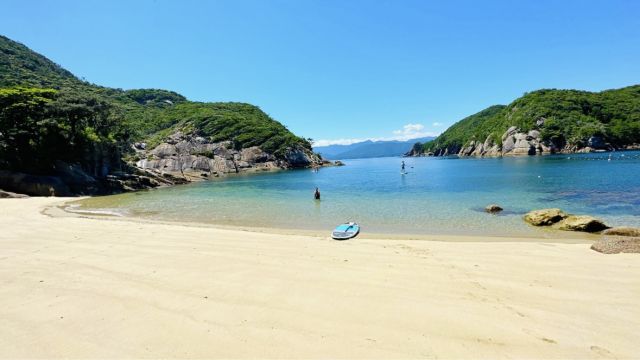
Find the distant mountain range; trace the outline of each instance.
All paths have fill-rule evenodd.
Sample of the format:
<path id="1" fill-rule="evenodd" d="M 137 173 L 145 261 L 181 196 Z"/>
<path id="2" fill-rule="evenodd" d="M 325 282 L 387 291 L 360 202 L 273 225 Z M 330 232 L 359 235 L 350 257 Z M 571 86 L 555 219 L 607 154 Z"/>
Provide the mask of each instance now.
<path id="1" fill-rule="evenodd" d="M 321 154 L 323 158 L 332 160 L 337 159 L 371 158 L 376 157 L 385 157 L 400 156 L 410 151 L 415 143 L 423 143 L 435 139 L 432 137 L 424 137 L 402 141 L 373 141 L 369 140 L 348 145 L 339 145 L 319 146 L 313 148 L 315 152 Z"/>

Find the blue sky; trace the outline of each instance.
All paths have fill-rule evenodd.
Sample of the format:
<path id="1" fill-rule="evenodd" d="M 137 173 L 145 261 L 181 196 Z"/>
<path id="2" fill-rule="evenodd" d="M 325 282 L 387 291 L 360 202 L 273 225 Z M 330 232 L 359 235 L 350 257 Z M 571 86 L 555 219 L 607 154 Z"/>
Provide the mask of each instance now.
<path id="1" fill-rule="evenodd" d="M 0 33 L 25 44 L 87 80 L 101 85 L 123 88 L 161 88 L 174 90 L 195 101 L 240 101 L 255 104 L 299 135 L 324 140 L 380 139 L 403 138 L 439 133 L 458 120 L 494 104 L 507 104 L 525 92 L 541 88 L 575 88 L 595 91 L 640 83 L 640 1 L 569 1 L 439 1 L 331 0 L 177 1 L 155 0 L 123 1 L 51 1 L 1 0 Z"/>

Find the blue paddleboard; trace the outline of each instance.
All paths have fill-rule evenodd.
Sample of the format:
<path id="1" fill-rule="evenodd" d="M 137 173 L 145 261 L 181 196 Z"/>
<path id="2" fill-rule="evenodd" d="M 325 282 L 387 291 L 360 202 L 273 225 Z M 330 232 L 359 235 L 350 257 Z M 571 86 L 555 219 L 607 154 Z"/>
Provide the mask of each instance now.
<path id="1" fill-rule="evenodd" d="M 332 233 L 332 238 L 336 240 L 344 240 L 352 238 L 358 235 L 360 229 L 359 225 L 353 222 L 345 223 L 337 226 Z"/>

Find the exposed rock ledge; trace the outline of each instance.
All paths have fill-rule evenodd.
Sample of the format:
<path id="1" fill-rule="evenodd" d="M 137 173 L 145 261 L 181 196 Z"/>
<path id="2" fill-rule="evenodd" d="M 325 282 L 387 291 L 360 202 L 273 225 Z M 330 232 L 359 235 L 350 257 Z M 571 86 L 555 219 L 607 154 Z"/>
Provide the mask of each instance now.
<path id="1" fill-rule="evenodd" d="M 152 149 L 147 150 L 147 145 L 138 143 L 134 146 L 138 160 L 134 163 L 137 168 L 163 175 L 168 174 L 191 181 L 231 173 L 237 173 L 245 171 L 258 171 L 328 165 L 328 162 L 323 162 L 319 156 L 306 149 L 290 149 L 280 158 L 266 152 L 255 146 L 238 150 L 234 149 L 230 141 L 214 143 L 202 137 L 175 132 L 162 143 Z"/>

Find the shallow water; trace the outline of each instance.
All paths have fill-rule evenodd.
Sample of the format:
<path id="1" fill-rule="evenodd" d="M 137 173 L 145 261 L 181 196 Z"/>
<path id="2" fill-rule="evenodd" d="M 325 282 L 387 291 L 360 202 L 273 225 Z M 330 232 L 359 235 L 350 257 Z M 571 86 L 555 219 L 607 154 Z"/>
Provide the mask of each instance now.
<path id="1" fill-rule="evenodd" d="M 80 202 L 80 209 L 111 211 L 118 214 L 154 219 L 245 226 L 321 230 L 330 231 L 335 225 L 347 221 L 357 221 L 365 232 L 411 234 L 458 234 L 508 236 L 553 236 L 550 231 L 530 227 L 522 222 L 522 215 L 532 209 L 557 207 L 576 214 L 588 214 L 602 218 L 610 225 L 640 226 L 640 152 L 627 152 L 477 159 L 473 158 L 389 158 L 346 160 L 347 166 L 324 168 L 316 173 L 309 170 L 298 170 L 231 176 L 204 182 L 140 192 L 86 199 Z M 497 203 L 506 210 L 500 215 L 488 215 L 481 210 L 490 203 Z M 316 186 L 320 188 L 323 200 L 315 201 L 312 194 Z M 400 163 L 406 161 L 408 174 L 400 175 Z"/>

